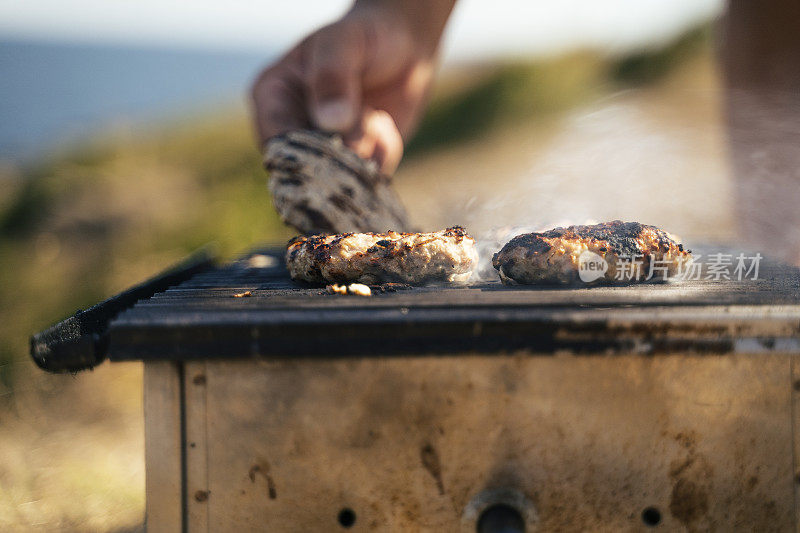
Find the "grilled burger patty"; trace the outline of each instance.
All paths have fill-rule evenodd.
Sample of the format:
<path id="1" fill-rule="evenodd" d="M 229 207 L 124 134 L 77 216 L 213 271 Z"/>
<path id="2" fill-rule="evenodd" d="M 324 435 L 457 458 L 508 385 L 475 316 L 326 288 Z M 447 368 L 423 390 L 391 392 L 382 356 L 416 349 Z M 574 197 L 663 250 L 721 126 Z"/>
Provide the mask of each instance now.
<path id="1" fill-rule="evenodd" d="M 392 187 L 390 178 L 381 174 L 375 162 L 365 161 L 344 145 L 339 137 L 308 130 L 291 132 L 271 138 L 265 147 L 264 162 L 270 173 L 269 186 L 275 206 L 283 221 L 305 234 L 338 233 L 356 231 L 386 231 L 391 228 L 408 231 L 409 226 L 405 209 Z"/>
<path id="2" fill-rule="evenodd" d="M 359 283 L 374 284 L 388 282 L 398 282 L 418 285 L 433 281 L 466 282 L 478 262 L 477 251 L 474 239 L 466 233 L 464 228 L 456 226 L 443 231 L 430 233 L 348 233 L 333 235 L 300 236 L 290 242 L 286 254 L 287 267 L 293 279 L 314 283 Z"/>
<path id="3" fill-rule="evenodd" d="M 608 269 L 600 280 L 611 281 L 644 281 L 650 272 L 650 264 L 654 262 L 654 278 L 674 275 L 682 265 L 690 260 L 690 253 L 669 234 L 658 228 L 634 222 L 623 222 L 619 220 L 600 224 L 557 228 L 545 232 L 517 235 L 493 256 L 492 265 L 498 270 L 503 283 L 538 284 L 567 284 L 577 282 L 579 278 L 579 256 L 586 251 L 593 252 L 607 261 Z M 630 261 L 633 256 L 640 267 L 623 266 L 620 262 Z"/>

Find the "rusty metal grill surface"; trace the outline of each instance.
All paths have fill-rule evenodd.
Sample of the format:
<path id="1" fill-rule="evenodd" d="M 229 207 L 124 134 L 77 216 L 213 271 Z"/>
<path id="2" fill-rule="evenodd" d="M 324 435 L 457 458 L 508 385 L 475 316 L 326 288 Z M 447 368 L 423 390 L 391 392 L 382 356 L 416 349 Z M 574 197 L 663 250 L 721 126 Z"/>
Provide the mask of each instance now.
<path id="1" fill-rule="evenodd" d="M 172 530 L 330 531 L 342 528 L 337 518 L 345 510 L 356 516 L 356 529 L 382 531 L 475 531 L 484 510 L 497 503 L 510 505 L 524 517 L 526 531 L 645 531 L 655 524 L 663 531 L 785 531 L 796 529 L 798 433 L 800 426 L 800 276 L 797 269 L 762 262 L 761 280 L 688 282 L 585 289 L 512 288 L 494 282 L 468 287 L 423 287 L 365 297 L 333 295 L 291 283 L 280 260 L 281 250 L 266 250 L 275 264 L 272 268 L 249 268 L 248 258 L 198 275 L 129 308 L 109 324 L 111 359 L 144 359 L 148 463 L 148 521 L 174 517 Z"/>
<path id="2" fill-rule="evenodd" d="M 370 298 L 326 294 L 323 288 L 298 285 L 290 280 L 283 263 L 281 248 L 254 251 L 272 258 L 273 265 L 267 268 L 250 268 L 248 258 L 208 271 L 137 304 L 110 324 L 110 359 L 186 359 L 211 357 L 308 356 L 419 354 L 479 352 L 511 352 L 524 349 L 542 353 L 610 353 L 619 352 L 653 354 L 670 351 L 714 353 L 797 350 L 800 333 L 800 270 L 763 260 L 758 280 L 706 280 L 588 288 L 556 288 L 504 287 L 498 280 L 465 287 L 429 286 L 375 294 Z M 248 290 L 250 297 L 233 297 Z"/>

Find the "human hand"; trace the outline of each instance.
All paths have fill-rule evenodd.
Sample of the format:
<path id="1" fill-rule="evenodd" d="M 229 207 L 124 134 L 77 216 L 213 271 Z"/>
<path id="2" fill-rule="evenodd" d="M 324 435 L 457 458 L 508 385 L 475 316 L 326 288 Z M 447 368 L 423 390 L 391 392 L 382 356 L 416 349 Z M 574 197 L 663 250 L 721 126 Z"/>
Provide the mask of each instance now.
<path id="1" fill-rule="evenodd" d="M 359 1 L 343 18 L 311 34 L 259 75 L 251 90 L 257 133 L 262 146 L 270 137 L 290 130 L 311 128 L 340 133 L 347 145 L 363 158 L 375 160 L 384 174 L 392 174 L 402 157 L 403 143 L 413 131 L 423 107 L 432 80 L 438 43 L 454 0 Z"/>

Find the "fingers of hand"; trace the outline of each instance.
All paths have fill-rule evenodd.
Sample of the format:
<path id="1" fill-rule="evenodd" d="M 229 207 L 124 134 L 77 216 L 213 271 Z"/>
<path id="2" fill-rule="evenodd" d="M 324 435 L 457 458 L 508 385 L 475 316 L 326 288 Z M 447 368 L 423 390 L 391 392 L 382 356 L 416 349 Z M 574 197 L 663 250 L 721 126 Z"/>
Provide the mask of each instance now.
<path id="1" fill-rule="evenodd" d="M 403 138 L 407 139 L 411 136 L 425 104 L 433 77 L 434 65 L 432 61 L 420 61 L 410 65 L 398 79 L 396 83 L 371 89 L 365 98 L 373 108 L 385 110 L 392 116 Z"/>
<path id="2" fill-rule="evenodd" d="M 252 88 L 251 93 L 254 119 L 259 141 L 262 146 L 271 137 L 287 131 L 299 129 L 307 127 L 309 122 L 307 115 L 304 93 L 299 67 L 299 63 L 295 56 L 297 52 L 292 52 L 285 58 L 262 72 L 257 79 Z"/>
<path id="3" fill-rule="evenodd" d="M 397 123 L 388 112 L 364 107 L 362 83 L 367 39 L 358 24 L 344 21 L 324 28 L 299 45 L 280 61 L 263 72 L 253 86 L 252 95 L 258 134 L 262 144 L 271 137 L 287 131 L 315 126 L 324 130 L 342 133 L 346 143 L 362 157 L 376 161 L 384 174 L 392 174 L 399 164 L 403 150 L 403 142 Z M 416 76 L 402 76 L 392 95 L 387 92 L 384 104 L 389 112 L 397 111 L 402 124 L 410 121 L 403 116 L 413 112 L 416 105 L 409 106 L 408 100 L 419 100 L 419 83 L 414 83 Z M 392 101 L 398 99 L 398 91 L 401 95 L 400 102 Z"/>
<path id="4" fill-rule="evenodd" d="M 361 158 L 375 160 L 384 174 L 391 175 L 396 169 L 402 157 L 403 149 L 403 143 L 402 138 L 395 122 L 389 114 L 384 111 L 368 109 L 364 111 L 357 126 L 345 135 L 344 139 L 347 145 L 357 153 Z"/>
<path id="5" fill-rule="evenodd" d="M 308 88 L 310 115 L 316 126 L 327 131 L 344 132 L 352 128 L 360 113 L 362 74 L 365 52 L 363 35 L 357 24 L 343 22 L 322 29 L 309 40 L 306 47 L 306 81 Z"/>

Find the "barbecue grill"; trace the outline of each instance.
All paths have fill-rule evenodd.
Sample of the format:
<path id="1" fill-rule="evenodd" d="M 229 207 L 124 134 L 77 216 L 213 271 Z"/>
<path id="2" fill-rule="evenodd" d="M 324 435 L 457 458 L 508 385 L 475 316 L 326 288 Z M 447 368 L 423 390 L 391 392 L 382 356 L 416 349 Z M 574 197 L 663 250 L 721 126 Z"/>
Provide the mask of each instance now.
<path id="1" fill-rule="evenodd" d="M 371 297 L 341 296 L 291 282 L 278 249 L 263 249 L 218 268 L 203 257 L 71 318 L 33 338 L 32 352 L 39 366 L 59 372 L 97 365 L 108 354 L 111 361 L 144 360 L 148 531 L 533 531 L 738 530 L 745 531 L 792 530 L 798 526 L 796 457 L 800 450 L 800 269 L 763 261 L 758 281 L 699 281 L 574 289 L 507 287 L 495 281 L 468 286 L 375 287 Z"/>

